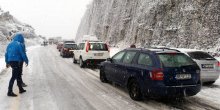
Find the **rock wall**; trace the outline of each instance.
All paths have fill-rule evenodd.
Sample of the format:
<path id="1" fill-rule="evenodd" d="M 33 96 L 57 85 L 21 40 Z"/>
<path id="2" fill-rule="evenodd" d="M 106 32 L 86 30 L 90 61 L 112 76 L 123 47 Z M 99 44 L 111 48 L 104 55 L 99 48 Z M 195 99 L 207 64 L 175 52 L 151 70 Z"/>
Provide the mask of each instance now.
<path id="1" fill-rule="evenodd" d="M 89 5 L 87 11 L 84 16 L 78 29 L 76 37 L 76 41 L 80 41 L 83 35 L 90 34 L 96 35 L 100 39 L 104 41 L 108 42 L 112 45 L 125 45 L 134 43 L 139 46 L 145 46 L 160 45 L 173 47 L 194 48 L 203 49 L 207 49 L 216 47 L 219 43 L 220 33 L 220 1 L 216 0 L 93 0 L 92 4 Z"/>
<path id="2" fill-rule="evenodd" d="M 35 33 L 35 29 L 29 25 L 21 22 L 19 21 L 8 12 L 4 12 L 0 7 L 0 57 L 4 55 L 6 48 L 7 44 L 9 43 L 11 38 L 16 32 L 20 32 L 24 33 L 26 41 L 26 46 L 34 45 L 38 44 L 38 42 L 41 38 L 38 37 Z"/>

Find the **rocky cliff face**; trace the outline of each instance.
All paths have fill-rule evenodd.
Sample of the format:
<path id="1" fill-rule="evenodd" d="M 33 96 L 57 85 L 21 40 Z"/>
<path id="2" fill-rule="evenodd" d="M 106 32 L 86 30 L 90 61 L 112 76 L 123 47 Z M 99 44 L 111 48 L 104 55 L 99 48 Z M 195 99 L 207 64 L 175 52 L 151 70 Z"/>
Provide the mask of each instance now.
<path id="1" fill-rule="evenodd" d="M 162 45 L 164 46 L 177 47 L 206 49 L 211 48 L 218 46 L 220 35 L 220 1 L 216 0 L 94 0 L 93 3 L 88 6 L 88 9 L 84 16 L 78 29 L 76 37 L 76 41 L 79 41 L 83 35 L 88 34 L 93 34 L 97 36 L 102 40 L 111 43 L 109 44 L 123 45 L 135 43 L 136 45 L 143 46 Z"/>
<path id="2" fill-rule="evenodd" d="M 15 18 L 8 12 L 4 12 L 0 7 L 0 56 L 4 55 L 4 54 L 7 44 L 11 41 L 9 40 L 11 36 L 17 32 L 23 32 L 25 34 L 26 44 L 27 46 L 37 44 L 39 39 L 42 39 L 40 38 L 35 34 L 35 30 L 30 25 L 23 23 L 19 21 Z"/>

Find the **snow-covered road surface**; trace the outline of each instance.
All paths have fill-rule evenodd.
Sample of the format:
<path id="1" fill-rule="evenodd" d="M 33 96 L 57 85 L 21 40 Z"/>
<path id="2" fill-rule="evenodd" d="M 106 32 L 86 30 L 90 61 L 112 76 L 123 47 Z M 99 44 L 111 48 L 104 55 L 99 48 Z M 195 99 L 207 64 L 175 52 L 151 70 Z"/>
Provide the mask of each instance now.
<path id="1" fill-rule="evenodd" d="M 92 70 L 87 68 L 82 69 L 77 65 L 72 63 L 72 59 L 68 58 L 61 58 L 58 52 L 53 45 L 46 47 L 39 47 L 28 51 L 28 55 L 30 62 L 29 66 L 24 68 L 24 74 L 23 76 L 24 80 L 29 86 L 25 88 L 27 92 L 23 94 L 18 94 L 18 89 L 15 83 L 14 92 L 19 96 L 15 98 L 5 96 L 7 93 L 8 82 L 11 76 L 11 69 L 7 69 L 0 73 L 0 110 L 155 110 L 184 109 L 196 110 L 200 109 L 203 110 L 207 109 L 220 110 L 220 79 L 214 84 L 210 86 L 203 86 L 202 91 L 198 95 L 191 97 L 186 98 L 182 100 L 171 100 L 167 99 L 161 100 L 147 99 L 144 101 L 139 102 L 131 100 L 126 90 L 116 85 L 101 83 L 99 79 L 99 74 L 97 69 Z"/>

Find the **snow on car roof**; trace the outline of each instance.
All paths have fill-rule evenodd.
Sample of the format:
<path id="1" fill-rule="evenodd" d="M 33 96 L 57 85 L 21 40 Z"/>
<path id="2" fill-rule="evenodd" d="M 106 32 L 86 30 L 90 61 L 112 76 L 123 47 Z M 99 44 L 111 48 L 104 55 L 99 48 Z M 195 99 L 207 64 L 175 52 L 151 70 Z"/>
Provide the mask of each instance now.
<path id="1" fill-rule="evenodd" d="M 202 50 L 193 49 L 181 48 L 170 48 L 173 49 L 183 52 L 191 52 L 198 51 L 202 51 Z M 205 51 L 203 51 L 203 52 L 204 52 Z"/>
<path id="2" fill-rule="evenodd" d="M 66 43 L 64 44 L 70 45 L 77 44 L 75 43 Z"/>
<path id="3" fill-rule="evenodd" d="M 105 42 L 99 41 L 89 41 L 89 43 L 104 43 L 105 45 Z M 86 43 L 87 41 L 83 42 L 79 42 L 82 43 Z"/>

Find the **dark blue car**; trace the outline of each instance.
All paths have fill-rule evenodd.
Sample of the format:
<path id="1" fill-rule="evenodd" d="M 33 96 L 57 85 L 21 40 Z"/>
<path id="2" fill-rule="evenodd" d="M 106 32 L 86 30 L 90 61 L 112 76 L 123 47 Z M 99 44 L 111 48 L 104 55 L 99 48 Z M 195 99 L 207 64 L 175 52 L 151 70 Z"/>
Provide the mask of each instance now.
<path id="1" fill-rule="evenodd" d="M 171 98 L 190 96 L 196 95 L 201 89 L 200 73 L 200 69 L 196 63 L 190 58 L 184 54 L 179 52 L 175 50 L 167 49 L 126 49 L 121 51 L 116 54 L 111 58 L 107 59 L 107 61 L 101 63 L 100 70 L 100 80 L 103 82 L 109 82 L 107 81 L 113 82 L 127 88 L 129 92 L 130 97 L 134 100 L 141 100 L 144 96 L 153 97 L 173 97 Z"/>

